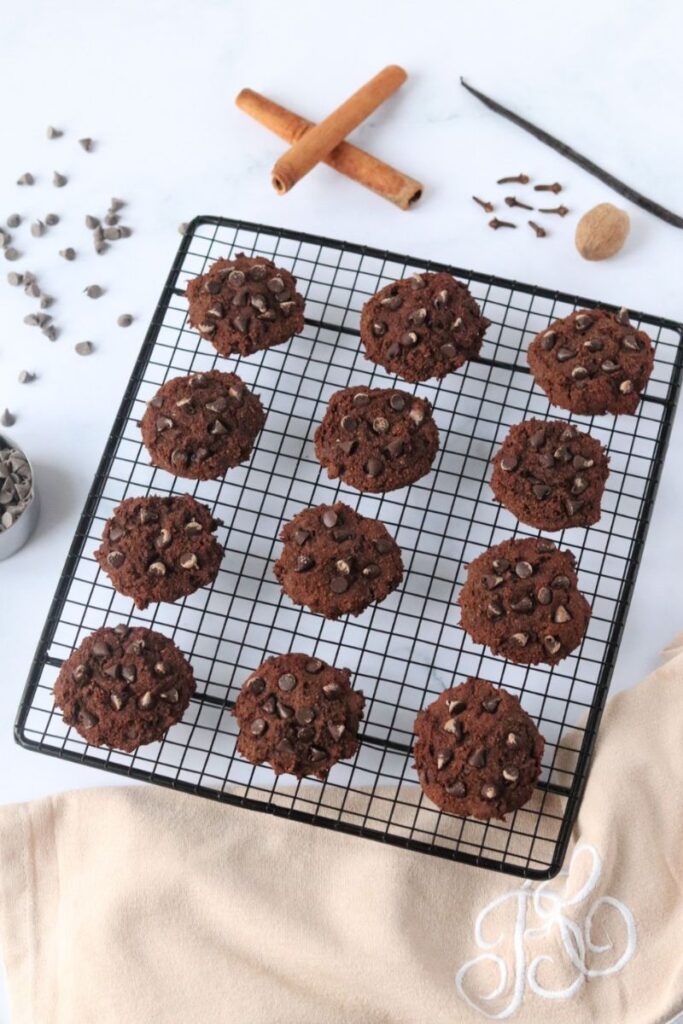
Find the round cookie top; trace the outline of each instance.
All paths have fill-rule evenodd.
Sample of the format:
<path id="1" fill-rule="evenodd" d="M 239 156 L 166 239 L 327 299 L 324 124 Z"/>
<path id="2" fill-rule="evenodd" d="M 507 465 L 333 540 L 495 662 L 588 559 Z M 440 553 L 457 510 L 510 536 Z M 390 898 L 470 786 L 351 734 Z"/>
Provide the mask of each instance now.
<path id="1" fill-rule="evenodd" d="M 55 682 L 54 693 L 56 703 L 62 711 L 64 721 L 75 729 L 89 744 L 131 751 L 162 738 L 170 726 L 180 721 L 195 690 L 195 683 L 191 667 L 175 644 L 167 637 L 146 628 L 131 628 L 122 624 L 112 628 L 103 626 L 86 638 L 64 663 Z"/>
<path id="2" fill-rule="evenodd" d="M 634 413 L 653 368 L 654 358 L 651 340 L 645 332 L 637 330 L 630 325 L 628 312 L 625 308 L 615 314 L 602 309 L 577 311 L 555 322 L 534 339 L 528 349 L 528 362 L 537 383 L 545 392 L 552 403 L 579 414 L 590 415 Z"/>
<path id="3" fill-rule="evenodd" d="M 304 299 L 296 290 L 296 280 L 288 271 L 261 257 L 249 257 L 240 252 L 233 260 L 221 259 L 213 264 L 207 273 L 189 281 L 187 288 L 190 324 L 224 356 L 235 354 L 247 356 L 257 351 L 285 342 L 304 328 Z"/>
<path id="4" fill-rule="evenodd" d="M 433 803 L 448 813 L 481 819 L 500 818 L 529 802 L 540 773 L 544 742 L 534 723 L 514 695 L 482 679 L 470 678 L 463 683 L 444 692 L 417 716 L 415 726 L 416 742 L 414 748 L 416 767 L 423 791 Z"/>
<path id="5" fill-rule="evenodd" d="M 237 746 L 240 753 L 253 764 L 269 762 L 277 775 L 284 773 L 294 774 L 298 778 L 312 774 L 322 780 L 337 761 L 353 756 L 358 746 L 358 725 L 363 716 L 364 696 L 351 688 L 349 671 L 335 668 L 318 659 L 302 654 L 291 653 L 268 658 L 243 685 L 233 712 L 239 723 L 240 731 Z"/>
<path id="6" fill-rule="evenodd" d="M 409 485 L 428 473 L 438 450 L 439 438 L 430 402 L 396 389 L 353 387 L 336 392 L 332 397 L 323 419 L 315 434 L 315 449 L 318 460 L 326 469 L 330 478 L 341 477 L 345 483 L 362 491 L 385 492 Z"/>
<path id="7" fill-rule="evenodd" d="M 464 285 L 445 272 L 425 272 L 385 286 L 363 306 L 360 333 L 367 358 L 408 381 L 415 382 L 442 377 L 460 367 L 467 360 L 477 356 L 489 321 L 481 315 L 478 305 Z"/>
<path id="8" fill-rule="evenodd" d="M 207 372 L 171 379 L 162 386 L 148 404 L 141 423 L 143 441 L 149 452 L 153 464 L 177 476 L 193 479 L 216 479 L 249 458 L 257 435 L 265 423 L 265 416 L 259 397 L 251 393 L 237 375 L 214 370 Z"/>
<path id="9" fill-rule="evenodd" d="M 187 494 L 169 497 L 152 496 L 128 498 L 122 502 L 105 525 L 101 545 L 93 554 L 117 591 L 133 599 L 138 608 L 144 609 L 151 602 L 172 602 L 197 590 L 216 578 L 223 556 L 222 548 L 212 533 L 221 522 L 215 519 L 208 508 Z"/>
<path id="10" fill-rule="evenodd" d="M 333 505 L 325 505 L 304 509 L 285 525 L 281 533 L 284 548 L 274 567 L 274 572 L 284 591 L 294 602 L 332 619 L 348 614 L 359 615 L 371 604 L 382 600 L 401 583 L 403 566 L 399 547 L 380 521 L 364 517 L 340 501 Z"/>
<path id="11" fill-rule="evenodd" d="M 566 423 L 544 421 L 532 419 L 512 426 L 500 449 L 492 460 L 493 470 L 491 485 L 495 497 L 522 522 L 541 530 L 555 531 L 572 527 L 588 527 L 600 520 L 602 495 L 609 474 L 607 453 L 596 439 Z"/>
<path id="12" fill-rule="evenodd" d="M 469 564 L 466 581 L 460 593 L 461 625 L 475 642 L 487 645 L 493 653 L 518 663 L 555 665 L 580 644 L 590 619 L 591 607 L 578 589 L 575 558 L 569 550 L 561 551 L 550 541 L 540 538 L 525 538 L 505 541 L 489 549 Z"/>

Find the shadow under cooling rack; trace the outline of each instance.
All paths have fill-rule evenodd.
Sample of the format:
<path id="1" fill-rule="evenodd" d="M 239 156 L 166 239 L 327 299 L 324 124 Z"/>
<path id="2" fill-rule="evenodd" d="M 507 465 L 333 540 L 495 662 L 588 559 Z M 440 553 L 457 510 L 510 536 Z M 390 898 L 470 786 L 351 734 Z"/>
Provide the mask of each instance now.
<path id="1" fill-rule="evenodd" d="M 639 563 L 678 395 L 681 370 L 680 324 L 633 312 L 632 320 L 655 340 L 655 369 L 635 417 L 574 417 L 550 406 L 528 373 L 524 351 L 529 341 L 551 321 L 593 301 L 417 259 L 280 229 L 214 217 L 198 217 L 183 238 L 121 405 L 57 587 L 18 713 L 16 740 L 34 750 L 166 786 L 407 848 L 527 877 L 548 878 L 560 868 L 579 803 Z M 610 451 L 610 473 L 600 523 L 589 530 L 572 529 L 556 539 L 577 555 L 581 587 L 594 611 L 582 646 L 556 668 L 517 666 L 491 656 L 458 628 L 457 599 L 467 563 L 491 545 L 511 536 L 535 535 L 495 502 L 487 482 L 490 459 L 511 425 L 530 416 L 574 421 L 597 437 Z M 431 400 L 442 443 L 432 472 L 412 487 L 384 495 L 361 494 L 327 478 L 313 455 L 312 436 L 332 393 L 350 385 L 393 386 L 395 379 L 364 359 L 357 334 L 362 303 L 386 283 L 424 269 L 447 270 L 468 284 L 490 322 L 480 357 L 446 379 L 405 387 Z M 250 461 L 216 482 L 182 481 L 148 465 L 137 424 L 151 395 L 170 377 L 229 365 L 188 327 L 184 285 L 215 260 L 242 251 L 271 258 L 294 273 L 307 300 L 304 331 L 288 343 L 230 364 L 268 408 L 267 422 Z M 533 801 L 505 821 L 485 823 L 442 814 L 421 794 L 411 762 L 412 727 L 417 712 L 460 676 L 487 677 L 517 694 L 547 740 L 541 779 Z M 52 686 L 62 662 L 93 629 L 121 622 L 152 627 L 172 637 L 191 662 L 199 687 L 184 719 L 160 742 L 130 754 L 91 747 L 64 723 L 53 705 Z M 251 766 L 235 753 L 236 726 L 230 711 L 243 680 L 268 656 L 294 649 L 350 669 L 367 699 L 362 742 L 354 759 L 334 766 L 325 782 L 275 778 L 269 768 Z M 331 622 L 291 604 L 272 575 L 281 525 L 304 506 L 339 500 L 385 523 L 402 548 L 406 574 L 401 588 L 357 618 Z M 223 522 L 224 563 L 214 584 L 172 605 L 159 605 L 142 612 L 113 590 L 92 557 L 106 519 L 125 496 L 189 492 L 208 505 Z"/>

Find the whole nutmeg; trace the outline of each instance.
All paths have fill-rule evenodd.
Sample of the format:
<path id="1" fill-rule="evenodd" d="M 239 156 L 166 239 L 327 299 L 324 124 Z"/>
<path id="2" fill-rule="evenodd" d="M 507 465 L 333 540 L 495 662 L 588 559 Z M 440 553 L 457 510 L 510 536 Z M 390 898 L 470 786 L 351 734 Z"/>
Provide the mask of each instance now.
<path id="1" fill-rule="evenodd" d="M 630 219 L 626 212 L 609 203 L 601 203 L 584 214 L 577 224 L 575 239 L 576 247 L 583 258 L 594 261 L 606 259 L 616 254 L 623 246 L 630 231 Z"/>

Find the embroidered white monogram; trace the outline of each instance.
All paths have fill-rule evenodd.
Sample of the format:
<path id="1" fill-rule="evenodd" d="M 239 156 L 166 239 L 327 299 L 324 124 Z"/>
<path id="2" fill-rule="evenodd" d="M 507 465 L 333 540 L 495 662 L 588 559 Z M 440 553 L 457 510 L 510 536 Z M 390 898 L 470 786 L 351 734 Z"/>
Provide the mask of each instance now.
<path id="1" fill-rule="evenodd" d="M 636 948 L 636 930 L 633 915 L 625 904 L 607 894 L 588 901 L 601 877 L 602 863 L 596 847 L 582 842 L 575 847 L 568 867 L 554 879 L 537 885 L 527 881 L 515 889 L 507 891 L 482 908 L 475 921 L 474 936 L 477 947 L 486 951 L 460 966 L 455 979 L 457 992 L 471 1007 L 492 1020 L 504 1020 L 514 1015 L 522 1004 L 526 990 L 544 999 L 567 999 L 575 996 L 589 978 L 605 977 L 618 973 L 634 955 Z M 493 940 L 484 937 L 486 921 L 506 904 L 515 909 L 506 922 L 513 931 L 501 929 Z M 622 921 L 619 930 L 624 949 L 619 954 L 607 928 L 608 907 Z M 472 972 L 482 973 L 481 968 L 495 971 L 498 980 L 485 991 L 472 980 Z M 570 983 L 552 986 L 548 977 L 554 967 Z M 506 956 L 490 950 L 507 945 Z M 531 947 L 541 943 L 542 953 L 532 953 Z M 602 930 L 604 941 L 597 941 L 598 928 Z"/>

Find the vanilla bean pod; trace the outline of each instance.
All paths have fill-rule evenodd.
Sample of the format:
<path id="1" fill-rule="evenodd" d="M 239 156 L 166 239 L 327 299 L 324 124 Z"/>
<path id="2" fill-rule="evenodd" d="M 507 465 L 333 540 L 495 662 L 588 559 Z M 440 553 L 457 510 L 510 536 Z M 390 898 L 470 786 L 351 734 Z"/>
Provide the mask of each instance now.
<path id="1" fill-rule="evenodd" d="M 469 85 L 460 77 L 461 85 L 490 109 L 523 129 L 551 148 L 606 184 L 616 192 L 648 212 L 658 217 L 674 227 L 683 228 L 683 218 L 675 213 L 644 196 L 569 146 Z"/>

